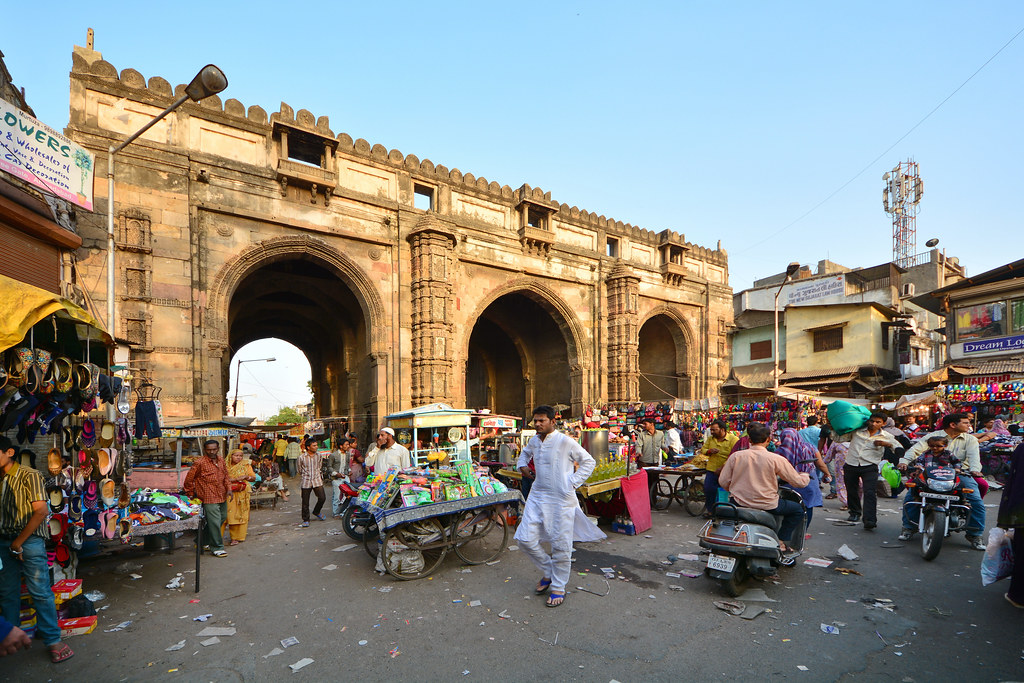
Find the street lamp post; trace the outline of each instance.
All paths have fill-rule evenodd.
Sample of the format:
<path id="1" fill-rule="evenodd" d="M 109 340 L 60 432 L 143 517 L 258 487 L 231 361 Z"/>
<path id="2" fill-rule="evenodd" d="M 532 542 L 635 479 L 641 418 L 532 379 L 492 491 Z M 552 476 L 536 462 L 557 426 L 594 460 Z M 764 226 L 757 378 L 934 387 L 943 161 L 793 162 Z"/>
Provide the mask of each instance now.
<path id="1" fill-rule="evenodd" d="M 115 312 L 115 244 L 114 221 L 114 155 L 142 135 L 158 122 L 183 104 L 186 100 L 199 101 L 224 90 L 228 84 L 226 77 L 216 65 L 208 64 L 200 70 L 177 99 L 153 119 L 121 143 L 108 147 L 108 160 L 107 177 L 108 181 L 107 206 L 108 257 L 107 262 L 107 324 L 111 339 L 116 337 Z"/>
<path id="2" fill-rule="evenodd" d="M 272 362 L 276 361 L 276 358 L 270 357 L 271 358 L 238 360 L 236 366 L 236 389 L 233 401 L 232 410 L 232 415 L 237 418 L 237 405 L 240 380 L 240 367 L 242 363 L 251 362 Z"/>
<path id="3" fill-rule="evenodd" d="M 800 267 L 800 263 L 792 262 L 786 268 L 784 280 L 780 285 L 774 296 L 774 333 L 773 350 L 774 368 L 773 372 L 774 382 L 774 391 L 777 395 L 779 388 L 779 325 L 778 321 L 779 309 L 779 298 L 783 288 Z"/>

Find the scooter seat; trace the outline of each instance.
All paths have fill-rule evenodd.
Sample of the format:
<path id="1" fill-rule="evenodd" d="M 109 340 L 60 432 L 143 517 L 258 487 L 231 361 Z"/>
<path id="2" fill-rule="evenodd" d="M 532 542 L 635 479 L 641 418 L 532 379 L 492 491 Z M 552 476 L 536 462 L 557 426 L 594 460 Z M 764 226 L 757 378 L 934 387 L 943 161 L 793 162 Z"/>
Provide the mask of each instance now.
<path id="1" fill-rule="evenodd" d="M 732 519 L 749 522 L 766 526 L 776 532 L 780 531 L 781 519 L 766 511 L 748 508 L 722 505 L 717 505 L 715 512 L 716 516 L 721 518 Z"/>

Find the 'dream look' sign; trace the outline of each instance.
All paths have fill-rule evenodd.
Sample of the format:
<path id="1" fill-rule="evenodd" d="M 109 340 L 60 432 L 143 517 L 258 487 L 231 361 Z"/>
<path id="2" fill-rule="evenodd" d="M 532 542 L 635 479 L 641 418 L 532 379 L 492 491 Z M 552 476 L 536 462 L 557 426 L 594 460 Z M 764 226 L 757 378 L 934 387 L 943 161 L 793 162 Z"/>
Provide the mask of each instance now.
<path id="1" fill-rule="evenodd" d="M 18 177 L 46 191 L 91 211 L 93 207 L 94 156 L 83 148 L 51 128 L 5 101 L 0 99 L 0 169 Z"/>

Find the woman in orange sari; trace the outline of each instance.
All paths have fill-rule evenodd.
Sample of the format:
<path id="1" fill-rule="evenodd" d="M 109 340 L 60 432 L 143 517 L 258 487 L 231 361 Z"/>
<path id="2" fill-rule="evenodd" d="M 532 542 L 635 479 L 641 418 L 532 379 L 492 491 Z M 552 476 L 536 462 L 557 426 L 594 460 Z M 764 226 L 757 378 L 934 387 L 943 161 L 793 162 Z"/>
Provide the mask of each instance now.
<path id="1" fill-rule="evenodd" d="M 231 540 L 229 545 L 233 546 L 243 542 L 246 538 L 249 520 L 250 508 L 251 482 L 255 481 L 256 477 L 249 460 L 244 459 L 243 451 L 236 449 L 230 453 L 228 464 L 228 474 L 232 492 L 227 504 L 227 524 L 230 531 Z"/>

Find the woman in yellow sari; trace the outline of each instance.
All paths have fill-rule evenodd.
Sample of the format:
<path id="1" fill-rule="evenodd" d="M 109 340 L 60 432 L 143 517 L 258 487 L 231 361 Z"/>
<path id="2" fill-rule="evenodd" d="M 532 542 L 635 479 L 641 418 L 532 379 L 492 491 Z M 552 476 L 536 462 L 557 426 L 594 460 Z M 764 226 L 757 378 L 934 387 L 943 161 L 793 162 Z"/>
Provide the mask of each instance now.
<path id="1" fill-rule="evenodd" d="M 233 546 L 244 541 L 247 534 L 250 510 L 251 482 L 255 481 L 256 477 L 249 460 L 245 460 L 243 451 L 236 449 L 229 455 L 228 473 L 232 491 L 227 507 L 227 523 L 232 540 L 229 545 Z"/>

